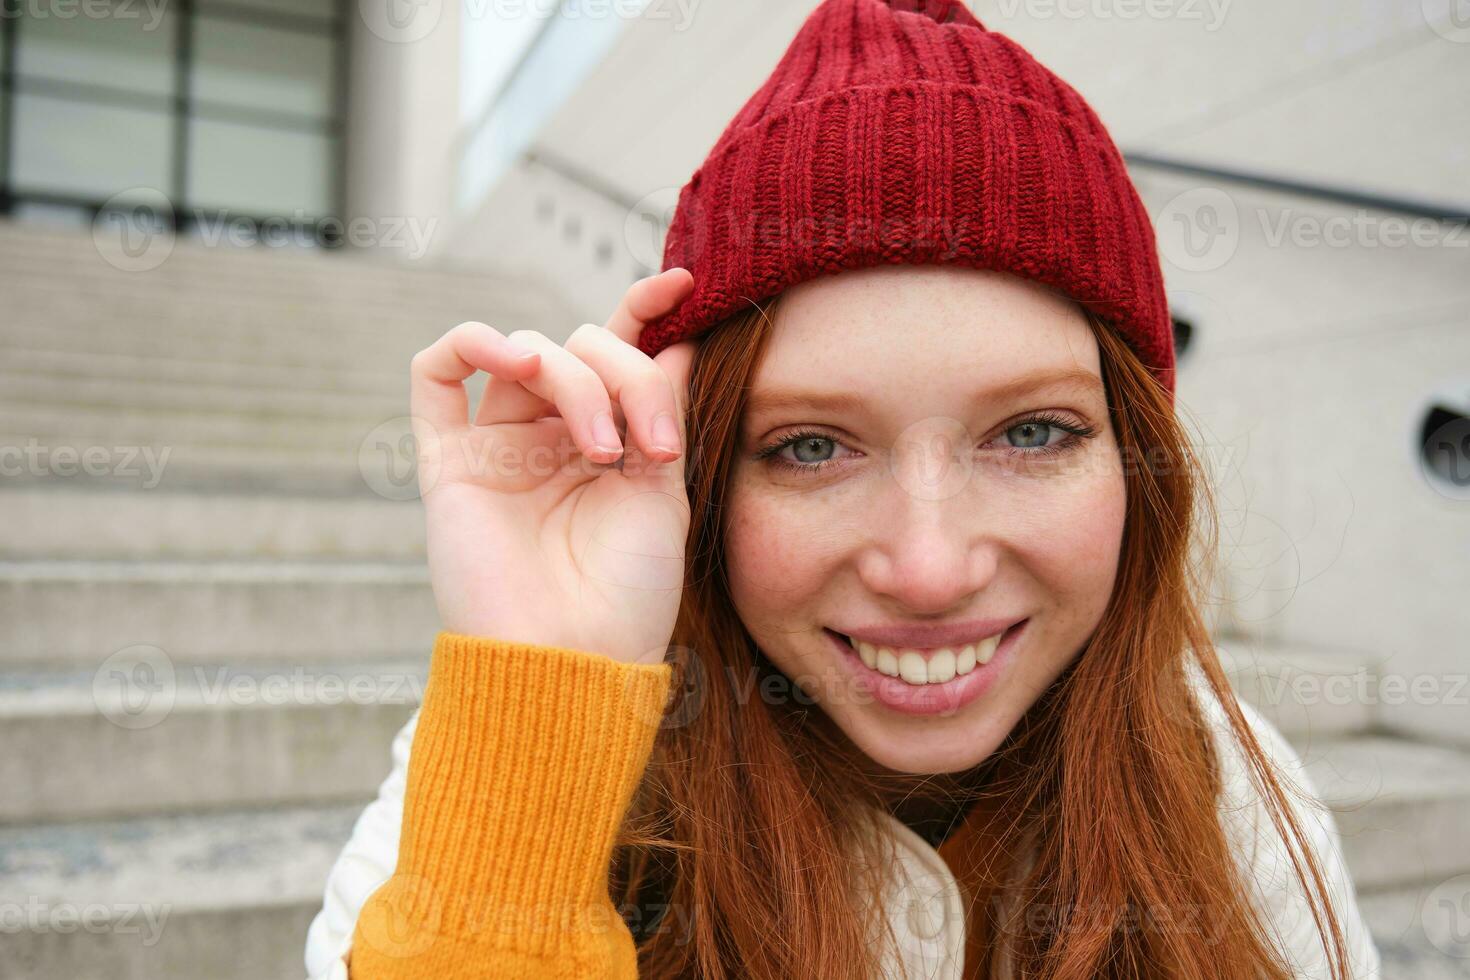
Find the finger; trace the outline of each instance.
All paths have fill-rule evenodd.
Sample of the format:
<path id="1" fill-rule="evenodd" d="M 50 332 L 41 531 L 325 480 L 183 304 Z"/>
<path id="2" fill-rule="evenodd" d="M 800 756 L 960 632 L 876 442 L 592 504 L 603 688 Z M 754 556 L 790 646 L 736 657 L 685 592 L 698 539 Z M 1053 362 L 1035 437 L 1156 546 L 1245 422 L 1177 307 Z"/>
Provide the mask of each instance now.
<path id="1" fill-rule="evenodd" d="M 653 458 L 668 460 L 677 456 L 682 450 L 676 398 L 670 380 L 654 361 L 635 347 L 625 342 L 601 326 L 589 323 L 577 328 L 564 346 L 595 371 L 602 380 L 613 401 L 622 407 L 627 423 L 629 435 L 644 453 Z"/>
<path id="2" fill-rule="evenodd" d="M 565 419 L 574 440 L 584 455 L 597 461 L 612 462 L 622 454 L 622 442 L 617 433 L 611 398 L 602 378 L 577 356 L 539 332 L 522 330 L 509 335 L 515 343 L 541 354 L 541 370 L 518 381 L 531 393 L 554 405 L 560 416 Z M 531 403 L 523 399 L 494 400 L 488 393 L 477 416 L 492 424 L 507 422 L 531 422 L 544 413 L 544 408 L 535 414 Z"/>
<path id="3" fill-rule="evenodd" d="M 693 364 L 698 346 L 697 340 L 685 340 L 671 345 L 658 353 L 653 360 L 666 376 L 674 393 L 676 405 L 675 416 L 679 424 L 681 446 L 687 447 L 687 423 L 690 400 L 690 386 Z"/>
<path id="4" fill-rule="evenodd" d="M 511 379 L 529 378 L 539 370 L 540 354 L 519 346 L 488 325 L 472 321 L 459 324 L 413 357 L 410 370 L 410 410 L 412 415 L 425 419 L 442 432 L 464 426 L 468 423 L 468 400 L 463 381 L 478 369 Z"/>
<path id="5" fill-rule="evenodd" d="M 639 335 L 648 322 L 664 315 L 676 307 L 690 291 L 694 281 L 691 272 L 681 267 L 675 267 L 658 274 L 636 281 L 625 292 L 617 307 L 604 325 L 606 329 L 629 345 L 636 347 Z"/>
<path id="6" fill-rule="evenodd" d="M 505 421 L 528 420 L 537 420 L 548 417 L 560 417 L 560 413 L 555 404 L 530 391 L 518 382 L 492 377 L 487 381 L 474 423 L 477 427 Z M 625 422 L 621 406 L 614 400 L 612 407 L 615 425 L 622 432 Z"/>
<path id="7" fill-rule="evenodd" d="M 486 383 L 473 423 L 478 426 L 491 425 L 497 422 L 519 420 L 532 420 L 554 413 L 555 406 L 516 381 L 492 376 Z"/>

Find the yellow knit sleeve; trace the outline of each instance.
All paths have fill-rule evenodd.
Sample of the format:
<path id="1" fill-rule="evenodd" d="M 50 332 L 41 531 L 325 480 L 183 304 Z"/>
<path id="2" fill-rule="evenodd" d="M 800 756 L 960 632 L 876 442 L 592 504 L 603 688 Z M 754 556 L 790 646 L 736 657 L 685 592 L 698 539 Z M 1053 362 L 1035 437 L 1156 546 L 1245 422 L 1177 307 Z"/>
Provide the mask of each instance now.
<path id="1" fill-rule="evenodd" d="M 409 763 L 398 861 L 393 876 L 368 899 L 358 918 L 348 964 L 351 980 L 519 980 L 523 978 L 636 978 L 637 968 L 633 938 L 610 899 L 607 879 L 615 837 L 648 761 L 673 674 L 669 664 L 630 665 L 587 651 L 441 633 L 437 639 Z"/>

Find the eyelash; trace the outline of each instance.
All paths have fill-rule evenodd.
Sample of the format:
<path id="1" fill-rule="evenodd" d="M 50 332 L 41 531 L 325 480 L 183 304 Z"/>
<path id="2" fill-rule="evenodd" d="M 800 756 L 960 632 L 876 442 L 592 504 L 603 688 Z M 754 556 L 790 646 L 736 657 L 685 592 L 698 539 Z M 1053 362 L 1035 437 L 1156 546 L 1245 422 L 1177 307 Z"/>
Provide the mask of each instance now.
<path id="1" fill-rule="evenodd" d="M 1067 432 L 1067 437 L 1054 444 L 1035 448 L 1009 447 L 1011 456 L 1051 456 L 1072 450 L 1083 440 L 1096 434 L 1095 427 L 1085 424 L 1077 424 L 1053 412 L 1040 412 L 1019 420 L 1007 427 L 1002 434 L 1025 425 L 1043 425 Z M 786 447 L 807 440 L 816 440 L 835 443 L 840 442 L 825 433 L 811 429 L 801 429 L 787 435 L 778 441 L 759 450 L 755 457 L 787 470 L 810 474 L 836 461 L 832 459 L 821 460 L 814 463 L 795 463 L 777 455 Z"/>

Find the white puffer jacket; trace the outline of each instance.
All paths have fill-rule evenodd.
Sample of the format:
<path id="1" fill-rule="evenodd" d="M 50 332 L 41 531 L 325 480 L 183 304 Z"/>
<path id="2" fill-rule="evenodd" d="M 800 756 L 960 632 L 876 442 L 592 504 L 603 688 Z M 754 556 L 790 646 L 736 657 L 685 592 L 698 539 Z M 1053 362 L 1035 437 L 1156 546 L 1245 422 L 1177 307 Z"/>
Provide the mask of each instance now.
<path id="1" fill-rule="evenodd" d="M 1220 805 L 1221 819 L 1252 884 L 1262 915 L 1303 980 L 1328 980 L 1327 961 L 1303 889 L 1294 873 L 1284 840 L 1279 836 L 1233 742 L 1221 706 L 1197 680 L 1196 684 L 1220 749 L 1225 788 Z M 889 816 L 894 872 L 882 901 L 898 943 L 885 949 L 884 980 L 962 980 L 965 931 L 962 897 L 957 882 L 937 850 L 898 819 Z M 349 980 L 344 956 L 351 944 L 357 916 L 368 897 L 390 876 L 396 865 L 409 755 L 417 718 L 417 712 L 397 735 L 392 747 L 393 767 L 374 801 L 365 808 L 326 882 L 323 907 L 310 927 L 305 953 L 307 971 L 312 980 Z M 1309 834 L 1343 925 L 1356 980 L 1380 977 L 1380 957 L 1360 914 L 1330 812 L 1319 803 L 1297 754 L 1274 727 L 1247 703 L 1240 705 L 1256 736 L 1283 778 L 1300 790 L 1292 795 L 1295 815 Z"/>

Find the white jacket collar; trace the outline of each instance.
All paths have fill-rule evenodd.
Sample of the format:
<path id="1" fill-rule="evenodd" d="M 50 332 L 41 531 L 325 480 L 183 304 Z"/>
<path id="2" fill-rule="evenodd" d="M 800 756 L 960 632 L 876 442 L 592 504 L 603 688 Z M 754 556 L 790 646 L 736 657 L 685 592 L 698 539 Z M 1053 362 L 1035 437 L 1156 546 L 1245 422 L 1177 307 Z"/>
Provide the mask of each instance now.
<path id="1" fill-rule="evenodd" d="M 1224 789 L 1221 811 L 1225 830 L 1270 932 L 1295 964 L 1296 978 L 1326 978 L 1325 956 L 1283 841 L 1275 831 L 1237 749 L 1228 737 L 1220 706 L 1202 684 L 1197 688 L 1220 751 Z M 883 953 L 883 980 L 962 980 L 966 928 L 963 895 L 958 883 L 937 850 L 894 816 L 885 813 L 893 844 L 895 874 L 885 880 L 883 906 L 897 942 Z M 313 977 L 348 980 L 341 957 L 349 948 L 357 914 L 366 898 L 389 876 L 396 863 L 408 757 L 417 719 L 416 712 L 393 743 L 394 768 L 359 820 L 326 885 L 323 910 L 312 924 L 307 945 L 307 967 Z M 1378 977 L 1379 957 L 1356 904 L 1352 882 L 1342 857 L 1331 812 L 1321 808 L 1299 758 L 1279 732 L 1247 703 L 1241 709 L 1281 776 L 1299 783 L 1304 795 L 1290 795 L 1296 815 L 1307 829 L 1344 923 L 1356 978 Z"/>
<path id="2" fill-rule="evenodd" d="M 882 975 L 885 980 L 958 980 L 962 979 L 966 932 L 965 905 L 958 882 L 937 850 L 899 819 L 884 812 L 892 843 L 890 866 L 893 872 L 886 877 L 881 902 L 895 941 L 884 945 Z"/>

